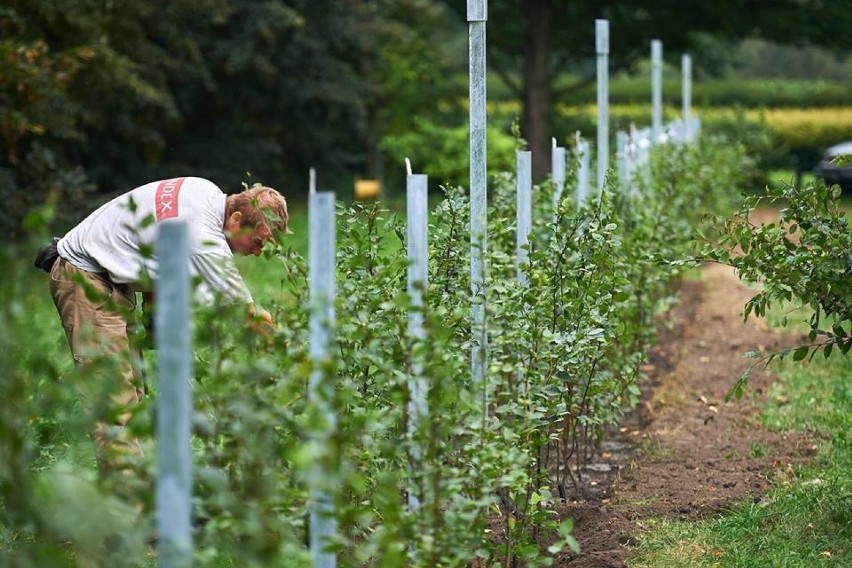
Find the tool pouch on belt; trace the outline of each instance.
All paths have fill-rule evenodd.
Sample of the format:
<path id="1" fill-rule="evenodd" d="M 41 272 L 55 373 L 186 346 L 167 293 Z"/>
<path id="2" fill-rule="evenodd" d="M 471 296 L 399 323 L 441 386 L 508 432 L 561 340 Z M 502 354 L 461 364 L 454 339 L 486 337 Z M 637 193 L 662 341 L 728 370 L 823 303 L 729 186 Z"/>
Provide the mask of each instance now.
<path id="1" fill-rule="evenodd" d="M 52 242 L 49 244 L 39 248 L 34 262 L 34 266 L 43 270 L 48 273 L 50 273 L 53 266 L 59 255 L 57 249 L 57 244 L 61 238 L 54 236 Z"/>

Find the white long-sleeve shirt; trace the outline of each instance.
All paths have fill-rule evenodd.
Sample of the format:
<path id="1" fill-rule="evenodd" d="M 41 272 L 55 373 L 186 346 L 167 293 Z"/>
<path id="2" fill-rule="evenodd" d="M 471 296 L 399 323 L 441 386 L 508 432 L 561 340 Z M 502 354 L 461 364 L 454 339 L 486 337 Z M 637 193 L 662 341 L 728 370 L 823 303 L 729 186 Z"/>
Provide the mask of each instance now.
<path id="1" fill-rule="evenodd" d="M 189 268 L 191 276 L 201 278 L 195 290 L 196 298 L 203 303 L 210 303 L 220 294 L 226 301 L 252 303 L 252 297 L 236 266 L 224 233 L 226 195 L 213 183 L 205 179 L 194 177 L 155 181 L 138 187 L 111 200 L 96 210 L 64 236 L 57 245 L 60 256 L 79 268 L 87 271 L 106 274 L 111 281 L 137 289 L 146 276 L 157 279 L 158 263 L 154 249 L 158 223 L 179 218 L 187 223 L 190 257 Z"/>

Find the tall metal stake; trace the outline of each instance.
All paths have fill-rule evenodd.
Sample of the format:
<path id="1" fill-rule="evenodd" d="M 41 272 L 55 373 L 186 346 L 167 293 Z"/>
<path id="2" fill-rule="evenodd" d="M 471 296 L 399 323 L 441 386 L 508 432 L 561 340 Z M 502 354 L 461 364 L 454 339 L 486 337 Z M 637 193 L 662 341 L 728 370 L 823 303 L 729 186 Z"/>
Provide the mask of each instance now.
<path id="1" fill-rule="evenodd" d="M 604 19 L 597 19 L 596 24 L 597 81 L 597 186 L 599 197 L 605 182 L 605 178 L 609 165 L 609 107 L 608 100 L 609 78 L 608 62 L 609 46 L 609 21 Z"/>
<path id="2" fill-rule="evenodd" d="M 334 473 L 330 463 L 335 457 L 329 453 L 328 445 L 336 428 L 336 419 L 332 406 L 334 388 L 329 376 L 329 368 L 332 357 L 332 344 L 335 316 L 334 308 L 335 288 L 335 196 L 333 192 L 313 192 L 309 194 L 309 257 L 310 335 L 309 354 L 312 366 L 308 387 L 308 398 L 320 411 L 322 423 L 319 430 L 313 433 L 313 440 L 319 456 L 311 473 L 310 502 L 310 548 L 314 568 L 336 568 L 336 555 L 324 549 L 337 532 L 337 523 L 333 516 L 333 495 L 329 486 Z"/>
<path id="3" fill-rule="evenodd" d="M 682 54 L 682 110 L 684 142 L 689 142 L 692 140 L 691 124 L 691 104 L 692 82 L 692 67 L 691 56 L 687 54 Z"/>
<path id="4" fill-rule="evenodd" d="M 532 155 L 530 151 L 520 151 L 516 152 L 516 181 L 517 185 L 516 206 L 516 268 L 517 280 L 525 289 L 528 285 L 528 276 L 524 266 L 529 264 L 529 237 L 532 231 Z M 525 393 L 527 389 L 523 368 L 519 368 L 516 375 L 519 393 Z"/>
<path id="5" fill-rule="evenodd" d="M 564 147 L 558 146 L 555 138 L 552 139 L 551 160 L 551 175 L 554 186 L 553 202 L 554 216 L 555 220 L 558 208 L 560 204 L 565 185 L 566 169 L 566 152 Z"/>
<path id="6" fill-rule="evenodd" d="M 616 156 L 617 172 L 619 180 L 619 188 L 629 192 L 632 181 L 629 175 L 627 148 L 629 135 L 626 132 L 619 130 L 616 133 Z"/>
<path id="7" fill-rule="evenodd" d="M 578 130 L 575 135 L 575 143 L 577 163 L 577 193 L 576 197 L 578 207 L 581 207 L 586 201 L 588 197 L 590 184 L 590 159 L 589 161 L 590 147 L 589 142 L 583 139 L 580 132 Z"/>
<path id="8" fill-rule="evenodd" d="M 481 385 L 485 376 L 488 351 L 486 321 L 485 258 L 487 248 L 487 170 L 486 147 L 486 36 L 487 0 L 467 0 L 467 15 L 469 23 L 469 63 L 470 185 L 471 218 L 470 222 L 471 244 L 472 331 L 471 370 L 474 385 Z"/>
<path id="9" fill-rule="evenodd" d="M 188 229 L 184 221 L 174 220 L 160 223 L 155 247 L 159 262 L 159 275 L 155 285 L 156 344 L 159 357 L 159 392 L 157 396 L 157 452 L 156 503 L 159 544 L 158 565 L 164 568 L 187 568 L 192 565 L 193 555 L 191 531 L 191 493 L 192 487 L 190 430 L 191 402 L 190 386 L 191 366 L 191 326 Z"/>
<path id="10" fill-rule="evenodd" d="M 424 321 L 425 293 L 427 283 L 428 253 L 427 241 L 428 237 L 428 176 L 421 174 L 407 175 L 407 248 L 409 264 L 408 271 L 408 292 L 411 298 L 411 306 L 408 316 L 408 332 L 413 347 L 411 357 L 411 374 L 408 381 L 410 397 L 408 407 L 408 434 L 413 438 L 428 412 L 428 384 L 423 375 L 422 354 L 418 351 L 425 339 Z M 422 458 L 420 446 L 414 441 L 410 454 L 413 467 L 417 467 Z M 418 509 L 420 504 L 415 487 L 409 487 L 408 502 L 411 509 Z M 420 487 L 421 492 L 425 493 L 425 487 Z M 422 467 L 417 468 L 423 472 Z"/>
<path id="11" fill-rule="evenodd" d="M 652 92 L 652 145 L 659 144 L 662 132 L 662 42 L 659 40 L 651 40 Z"/>
<path id="12" fill-rule="evenodd" d="M 529 238 L 532 228 L 531 214 L 532 206 L 532 155 L 530 151 L 519 151 L 516 154 L 517 193 L 516 198 L 516 223 L 517 227 L 516 242 L 516 263 L 517 279 L 522 286 L 527 286 L 528 282 L 527 274 L 523 270 L 523 265 L 529 264 Z"/>

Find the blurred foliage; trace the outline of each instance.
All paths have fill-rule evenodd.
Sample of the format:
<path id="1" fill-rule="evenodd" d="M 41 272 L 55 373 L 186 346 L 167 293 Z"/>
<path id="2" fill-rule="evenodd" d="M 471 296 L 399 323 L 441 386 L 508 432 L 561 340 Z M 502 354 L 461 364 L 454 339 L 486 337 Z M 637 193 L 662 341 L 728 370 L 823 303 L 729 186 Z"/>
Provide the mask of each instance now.
<path id="1" fill-rule="evenodd" d="M 714 78 L 725 78 L 752 81 L 782 79 L 786 81 L 811 81 L 815 83 L 832 82 L 848 83 L 852 72 L 852 55 L 848 44 L 829 31 L 830 36 L 821 39 L 807 38 L 807 31 L 791 41 L 778 38 L 774 41 L 758 35 L 742 36 L 726 39 L 710 33 L 697 34 L 694 40 L 693 52 L 702 63 L 695 70 L 699 79 Z M 849 10 L 840 2 L 826 8 L 842 18 L 833 20 L 803 6 L 808 20 L 828 18 L 818 24 L 830 27 L 843 25 L 843 18 L 848 18 Z M 791 26 L 796 34 L 799 26 Z"/>
<path id="2" fill-rule="evenodd" d="M 706 131 L 723 135 L 744 145 L 750 160 L 745 176 L 747 180 L 745 187 L 757 191 L 762 191 L 770 171 L 777 169 L 812 171 L 825 149 L 840 142 L 852 139 L 852 107 L 802 108 L 753 108 L 735 106 L 731 107 L 693 107 L 694 114 L 700 118 Z M 556 107 L 553 130 L 565 134 L 560 143 L 571 146 L 571 133 L 578 131 L 588 139 L 594 139 L 596 132 L 597 107 L 593 104 L 575 105 L 561 104 Z M 612 133 L 611 143 L 615 144 L 615 130 L 628 131 L 631 125 L 642 126 L 651 123 L 651 108 L 646 104 L 638 102 L 626 104 L 610 104 L 609 117 Z M 520 105 L 514 101 L 496 101 L 489 103 L 489 113 L 495 123 L 508 121 L 519 115 Z M 680 107 L 663 106 L 663 117 L 665 121 L 678 119 L 682 111 Z"/>
<path id="3" fill-rule="evenodd" d="M 705 128 L 712 131 L 724 132 L 745 144 L 754 160 L 754 168 L 750 173 L 751 182 L 748 187 L 762 192 L 768 172 L 774 169 L 785 169 L 807 172 L 814 171 L 818 161 L 829 146 L 852 139 L 852 106 L 838 108 L 819 108 L 797 109 L 793 108 L 739 109 L 700 109 L 698 113 Z"/>
<path id="4" fill-rule="evenodd" d="M 756 120 L 749 120 L 745 111 L 741 109 L 725 109 L 727 110 L 709 116 L 705 119 L 702 113 L 702 127 L 706 132 L 713 133 L 735 140 L 744 147 L 748 159 L 743 165 L 742 173 L 746 180 L 744 187 L 748 192 L 759 191 L 766 186 L 770 168 L 789 167 L 789 155 L 779 147 L 766 121 L 759 115 Z"/>
<path id="5" fill-rule="evenodd" d="M 68 94 L 68 88 L 94 54 L 90 48 L 78 47 L 52 51 L 44 40 L 37 38 L 16 38 L 15 29 L 22 27 L 22 21 L 7 7 L 0 11 L 0 30 L 3 38 L 0 42 L 0 138 L 3 142 L 3 152 L 0 156 L 0 198 L 5 205 L 0 211 L 0 225 L 6 228 L 12 239 L 19 238 L 22 230 L 21 222 L 26 213 L 50 200 L 55 202 L 61 197 L 63 203 L 62 214 L 83 204 L 83 198 L 92 188 L 82 167 L 67 161 L 52 140 L 79 141 L 81 136 L 76 124 L 80 113 Z"/>
<path id="6" fill-rule="evenodd" d="M 406 129 L 409 105 L 434 101 L 452 85 L 436 80 L 452 62 L 438 46 L 449 43 L 442 10 L 425 0 L 323 1 L 186 0 L 134 3 L 129 2 L 10 0 L 0 10 L 0 135 L 5 145 L 0 161 L 0 190 L 5 201 L 2 223 L 18 235 L 21 219 L 32 206 L 43 203 L 53 192 L 70 219 L 81 217 L 77 196 L 93 189 L 111 194 L 160 177 L 191 174 L 208 177 L 228 191 L 237 191 L 246 175 L 279 188 L 288 195 L 307 178 L 307 167 L 315 165 L 332 184 L 349 178 L 366 163 L 365 155 L 377 153 L 379 136 L 390 127 Z M 411 88 L 422 80 L 431 88 Z"/>
<path id="7" fill-rule="evenodd" d="M 397 150 L 401 146 L 429 145 L 433 131 L 418 129 L 418 121 L 457 129 L 466 117 L 467 34 L 463 4 L 429 0 L 181 0 L 138 3 L 91 0 L 7 0 L 0 9 L 0 195 L 6 204 L 0 219 L 14 237 L 21 235 L 20 221 L 29 209 L 51 200 L 62 204 L 55 219 L 59 231 L 81 216 L 93 201 L 159 177 L 193 174 L 208 177 L 228 191 L 236 191 L 247 176 L 280 188 L 292 199 L 302 197 L 309 167 L 317 167 L 323 187 L 346 188 L 354 178 L 380 178 L 390 190 L 402 186 L 404 171 Z M 837 34 L 822 33 L 825 26 L 838 26 L 848 14 L 833 5 L 789 0 L 755 8 L 746 15 L 730 0 L 706 9 L 670 10 L 666 2 L 608 2 L 593 6 L 580 3 L 553 12 L 554 3 L 492 2 L 489 8 L 489 89 L 499 99 L 520 101 L 521 133 L 535 151 L 535 138 L 548 139 L 561 128 L 558 105 L 591 102 L 588 80 L 594 76 L 593 18 L 608 17 L 612 28 L 613 101 L 645 102 L 643 80 L 618 80 L 621 73 L 642 74 L 650 35 L 663 37 L 669 61 L 687 47 L 695 50 L 697 74 L 733 77 L 735 73 L 769 76 L 756 62 L 774 57 L 786 69 L 818 68 L 822 82 L 755 84 L 696 84 L 695 101 L 700 104 L 780 105 L 806 101 L 813 105 L 844 105 L 842 87 L 823 81 L 843 80 L 846 59 L 818 49 L 817 45 L 836 46 Z M 746 36 L 757 21 L 764 38 L 812 42 L 801 54 L 764 41 L 731 47 L 724 38 Z M 533 52 L 552 48 L 543 82 L 533 80 Z M 527 133 L 531 112 L 544 113 L 553 132 Z M 714 68 L 718 53 L 733 59 L 727 67 Z M 552 97 L 531 98 L 530 91 L 552 88 Z M 546 163 L 549 144 L 533 155 L 537 163 Z M 529 109 L 531 99 L 546 108 Z M 530 34 L 531 20 L 542 27 Z M 454 159 L 434 152 L 437 161 Z M 551 37 L 541 46 L 532 40 Z"/>
<path id="8" fill-rule="evenodd" d="M 441 184 L 450 187 L 464 184 L 469 179 L 469 151 L 470 137 L 468 125 L 464 124 L 457 126 L 443 126 L 418 116 L 410 129 L 397 135 L 387 135 L 382 142 L 382 148 L 389 155 L 397 157 L 401 164 L 404 157 L 410 158 L 415 171 L 426 174 Z M 490 175 L 510 170 L 514 167 L 515 151 L 522 142 L 515 139 L 511 134 L 500 129 L 494 123 L 487 129 L 488 169 Z"/>
<path id="9" fill-rule="evenodd" d="M 785 109 L 767 108 L 760 113 L 777 142 L 791 149 L 811 148 L 820 150 L 844 141 L 852 140 L 852 106 L 825 108 Z M 757 113 L 752 112 L 748 114 L 753 117 Z"/>
<path id="10" fill-rule="evenodd" d="M 664 58 L 679 65 L 682 52 L 691 52 L 700 62 L 706 53 L 714 60 L 730 57 L 730 50 L 701 42 L 708 36 L 722 42 L 737 40 L 754 35 L 781 43 L 823 46 L 835 49 L 848 48 L 848 44 L 837 31 L 852 26 L 852 11 L 842 2 L 825 2 L 821 0 L 776 0 L 772 2 L 745 2 L 741 0 L 721 0 L 711 3 L 692 2 L 687 10 L 675 0 L 605 0 L 563 3 L 552 1 L 492 0 L 488 5 L 488 65 L 504 83 L 512 98 L 522 102 L 521 132 L 533 153 L 533 168 L 536 178 L 544 178 L 550 164 L 550 143 L 555 105 L 563 100 L 565 89 L 559 86 L 561 76 L 566 73 L 581 77 L 580 84 L 593 83 L 596 75 L 596 55 L 595 20 L 603 18 L 609 22 L 608 62 L 610 73 L 616 76 L 625 72 L 634 72 L 637 64 L 648 60 L 650 40 L 657 39 L 664 41 Z M 446 1 L 462 17 L 466 17 L 465 3 Z"/>
<path id="11" fill-rule="evenodd" d="M 692 105 L 702 108 L 724 107 L 763 108 L 776 108 L 787 107 L 804 109 L 848 106 L 852 101 L 852 91 L 848 82 L 836 80 L 719 78 L 694 79 L 692 86 Z M 650 73 L 631 75 L 610 78 L 609 102 L 614 105 L 635 104 L 650 105 L 651 88 Z M 577 76 L 565 76 L 564 81 L 565 92 L 558 104 L 571 106 L 588 104 L 596 100 L 596 88 L 594 84 L 581 83 Z M 667 104 L 680 106 L 682 102 L 682 85 L 679 68 L 664 66 L 663 99 Z"/>

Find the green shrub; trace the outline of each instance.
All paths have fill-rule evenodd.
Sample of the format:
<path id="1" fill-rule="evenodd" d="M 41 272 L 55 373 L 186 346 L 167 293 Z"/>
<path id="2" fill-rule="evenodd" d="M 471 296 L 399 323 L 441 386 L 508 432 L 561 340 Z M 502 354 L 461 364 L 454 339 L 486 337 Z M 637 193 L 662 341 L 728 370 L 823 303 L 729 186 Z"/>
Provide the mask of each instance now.
<path id="1" fill-rule="evenodd" d="M 575 547 L 570 522 L 556 517 L 556 506 L 584 463 L 601 432 L 637 400 L 636 377 L 654 333 L 655 314 L 670 302 L 674 260 L 683 256 L 706 211 L 723 213 L 740 178 L 743 147 L 711 136 L 694 146 L 662 146 L 654 150 L 651 174 L 632 180 L 610 179 L 601 197 L 577 206 L 570 171 L 563 200 L 554 205 L 551 182 L 534 187 L 534 217 L 526 288 L 516 280 L 514 180 L 510 173 L 496 176 L 490 201 L 487 288 L 487 329 L 490 348 L 485 376 L 478 385 L 471 380 L 469 202 L 461 189 L 450 188 L 431 216 L 429 277 L 424 314 L 427 341 L 415 341 L 408 333 L 404 222 L 378 202 L 338 208 L 335 362 L 322 368 L 334 389 L 330 404 L 338 426 L 326 445 L 317 444 L 313 433 L 325 423 L 321 403 L 306 396 L 306 385 L 313 369 L 308 355 L 307 261 L 282 241 L 266 251 L 281 277 L 276 296 L 268 303 L 282 327 L 270 340 L 235 324 L 243 314 L 199 309 L 195 315 L 196 342 L 193 415 L 195 560 L 197 566 L 310 565 L 307 540 L 309 490 L 320 462 L 329 468 L 323 483 L 333 492 L 340 535 L 333 544 L 341 565 L 467 566 L 476 561 L 487 564 L 545 566 L 561 546 Z M 42 405 L 60 386 L 50 383 L 37 393 L 26 382 L 60 376 L 14 339 L 14 331 L 29 322 L 28 309 L 14 301 L 21 289 L 4 285 L 0 338 L 28 368 L 3 380 L 8 410 L 0 419 L 2 526 L 10 552 L 38 566 L 43 550 L 55 550 L 73 561 L 111 562 L 83 533 L 65 544 L 55 527 L 68 527 L 71 516 L 49 525 L 38 521 L 46 515 L 70 515 L 84 506 L 102 512 L 141 500 L 144 508 L 128 537 L 138 546 L 153 528 L 149 480 L 155 472 L 150 454 L 141 463 L 132 484 L 143 491 L 121 497 L 75 485 L 55 493 L 63 498 L 46 508 L 28 474 L 35 466 L 34 456 L 55 451 L 54 440 L 34 433 L 31 417 L 47 413 Z M 428 414 L 408 432 L 411 362 L 417 361 L 428 384 Z M 149 407 L 141 407 L 133 431 L 150 440 Z M 71 461 L 69 468 L 85 480 L 93 477 L 91 463 Z M 556 540 L 546 551 L 537 544 L 543 534 Z M 419 498 L 419 509 L 406 505 L 409 492 Z M 68 477 L 45 476 L 60 483 Z"/>
<path id="2" fill-rule="evenodd" d="M 418 117 L 415 121 L 414 127 L 403 133 L 386 137 L 382 142 L 382 150 L 397 163 L 403 164 L 405 158 L 410 158 L 415 171 L 427 174 L 438 183 L 448 186 L 464 184 L 469 178 L 469 129 L 466 123 L 455 126 L 444 126 L 426 118 Z M 491 123 L 487 129 L 488 169 L 490 176 L 514 168 L 515 152 L 518 144 L 507 128 Z"/>
<path id="3" fill-rule="evenodd" d="M 748 198 L 733 217 L 718 221 L 721 237 L 718 243 L 711 242 L 704 253 L 711 259 L 733 267 L 742 280 L 761 284 L 761 288 L 746 304 L 743 312 L 745 319 L 752 315 L 763 317 L 772 306 L 791 308 L 806 307 L 810 309 L 808 344 L 765 354 L 756 352 L 749 355 L 767 363 L 775 358 L 790 355 L 797 361 L 821 352 L 827 359 L 834 350 L 847 355 L 852 345 L 852 232 L 845 214 L 839 207 L 840 187 L 828 188 L 822 180 L 800 188 L 788 185 L 768 187 L 765 194 Z M 750 219 L 751 212 L 765 203 L 782 205 L 780 220 L 757 224 Z M 733 390 L 740 397 L 748 380 L 747 371 Z M 788 324 L 786 314 L 781 325 Z"/>

